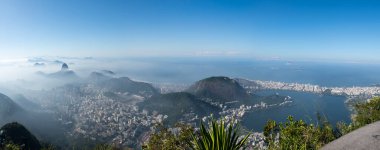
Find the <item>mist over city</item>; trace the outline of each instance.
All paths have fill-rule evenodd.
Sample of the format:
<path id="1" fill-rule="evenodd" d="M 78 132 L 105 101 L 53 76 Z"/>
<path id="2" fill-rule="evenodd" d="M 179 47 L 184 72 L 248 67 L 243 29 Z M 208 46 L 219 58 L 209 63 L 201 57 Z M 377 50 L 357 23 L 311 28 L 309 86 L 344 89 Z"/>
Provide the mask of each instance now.
<path id="1" fill-rule="evenodd" d="M 223 1 L 175 0 L 151 1 L 89 1 L 3 0 L 0 4 L 0 150 L 33 150 L 46 149 L 50 150 L 83 149 L 108 150 L 141 149 L 147 150 L 262 149 L 379 149 L 378 137 L 380 125 L 380 58 L 379 33 L 380 3 L 376 1 L 316 1 L 269 1 L 251 0 Z"/>

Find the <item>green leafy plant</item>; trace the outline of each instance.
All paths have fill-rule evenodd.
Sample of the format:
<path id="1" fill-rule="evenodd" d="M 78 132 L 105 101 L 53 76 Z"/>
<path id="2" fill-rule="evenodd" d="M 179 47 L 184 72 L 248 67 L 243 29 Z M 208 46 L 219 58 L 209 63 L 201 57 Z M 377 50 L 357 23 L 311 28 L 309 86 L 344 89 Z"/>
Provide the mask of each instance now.
<path id="1" fill-rule="evenodd" d="M 241 138 L 239 133 L 240 129 L 239 127 L 231 125 L 226 126 L 223 120 L 218 123 L 217 121 L 213 120 L 211 123 L 211 127 L 210 128 L 206 128 L 204 124 L 202 122 L 200 129 L 199 136 L 193 136 L 193 147 L 194 149 L 203 150 L 237 150 L 243 148 L 244 148 L 246 142 L 250 134 L 247 135 Z"/>
<path id="2" fill-rule="evenodd" d="M 8 144 L 5 146 L 5 150 L 21 150 L 20 146 L 13 144 Z"/>
<path id="3" fill-rule="evenodd" d="M 370 100 L 370 101 L 366 103 L 358 104 L 355 107 L 355 109 L 357 113 L 353 120 L 354 125 L 357 126 L 363 126 L 374 122 L 380 120 L 380 97 L 377 97 Z"/>
<path id="4" fill-rule="evenodd" d="M 278 135 L 279 129 L 279 128 L 276 122 L 272 120 L 269 120 L 265 126 L 264 125 L 264 129 L 263 133 L 266 138 L 265 137 L 265 141 L 269 146 L 270 147 L 275 147 L 277 143 L 275 143 L 277 135 Z"/>
<path id="5" fill-rule="evenodd" d="M 172 132 L 167 128 L 162 125 L 158 125 L 156 126 L 157 130 L 155 133 L 151 134 L 150 138 L 146 144 L 142 146 L 142 149 L 147 150 L 184 150 L 189 149 L 191 148 L 190 143 L 193 132 L 194 134 L 194 129 L 192 126 L 179 123 L 175 125 L 176 129 L 178 129 L 179 132 L 176 134 Z"/>
<path id="6" fill-rule="evenodd" d="M 338 123 L 337 126 L 342 135 L 346 134 L 354 130 L 366 125 L 380 120 L 380 97 L 376 97 L 365 103 L 359 103 L 354 106 L 356 113 L 352 119 L 352 123 L 348 124 L 341 122 Z"/>
<path id="7" fill-rule="evenodd" d="M 302 120 L 294 120 L 292 116 L 287 117 L 287 122 L 278 124 L 274 121 L 269 121 L 264 128 L 264 134 L 266 138 L 266 142 L 268 143 L 269 149 L 292 149 L 296 150 L 300 149 L 304 150 L 309 149 L 320 149 L 323 145 L 328 143 L 336 139 L 333 128 L 328 122 L 324 122 L 320 125 L 316 126 L 312 124 L 308 124 Z"/>

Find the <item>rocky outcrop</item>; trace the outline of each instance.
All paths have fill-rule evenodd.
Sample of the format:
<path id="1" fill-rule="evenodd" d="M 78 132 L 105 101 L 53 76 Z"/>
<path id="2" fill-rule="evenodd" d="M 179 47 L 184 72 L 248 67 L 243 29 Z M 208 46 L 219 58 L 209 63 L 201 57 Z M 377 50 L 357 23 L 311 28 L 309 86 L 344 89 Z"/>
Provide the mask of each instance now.
<path id="1" fill-rule="evenodd" d="M 61 69 L 61 71 L 65 71 L 69 69 L 68 65 L 65 63 L 63 63 Z"/>

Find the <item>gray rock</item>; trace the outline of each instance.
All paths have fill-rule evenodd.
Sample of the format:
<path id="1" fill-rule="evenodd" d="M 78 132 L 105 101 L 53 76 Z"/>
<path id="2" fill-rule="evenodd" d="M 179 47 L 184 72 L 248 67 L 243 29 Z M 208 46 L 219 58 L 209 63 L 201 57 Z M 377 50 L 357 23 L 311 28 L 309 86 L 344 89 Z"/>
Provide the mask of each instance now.
<path id="1" fill-rule="evenodd" d="M 345 135 L 338 139 L 328 144 L 321 149 L 324 150 L 380 150 L 380 121 L 377 121 L 377 122 L 370 124 Z"/>

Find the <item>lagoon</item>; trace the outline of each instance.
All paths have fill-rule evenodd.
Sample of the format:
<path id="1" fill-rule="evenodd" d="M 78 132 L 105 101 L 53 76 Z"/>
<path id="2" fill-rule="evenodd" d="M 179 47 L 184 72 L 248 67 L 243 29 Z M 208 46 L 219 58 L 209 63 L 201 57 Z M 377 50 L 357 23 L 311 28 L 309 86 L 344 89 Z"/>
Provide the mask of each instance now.
<path id="1" fill-rule="evenodd" d="M 350 112 L 344 102 L 347 98 L 343 96 L 338 96 L 324 95 L 309 93 L 292 91 L 274 90 L 266 90 L 254 93 L 262 96 L 274 94 L 285 95 L 292 97 L 293 104 L 289 106 L 285 106 L 270 108 L 269 109 L 255 110 L 246 114 L 242 120 L 242 125 L 251 130 L 256 131 L 262 131 L 264 126 L 269 119 L 274 120 L 277 122 L 285 122 L 288 115 L 292 115 L 296 119 L 301 119 L 307 122 L 317 123 L 317 116 L 318 112 L 321 116 L 325 116 L 331 124 L 335 125 L 337 122 L 342 121 L 347 123 L 350 122 Z"/>

